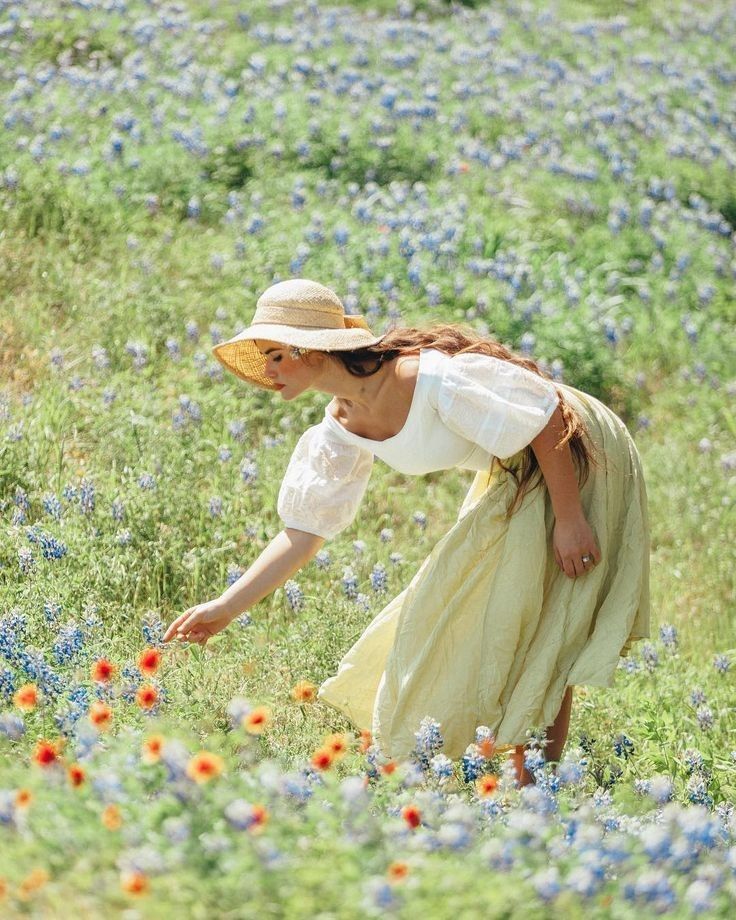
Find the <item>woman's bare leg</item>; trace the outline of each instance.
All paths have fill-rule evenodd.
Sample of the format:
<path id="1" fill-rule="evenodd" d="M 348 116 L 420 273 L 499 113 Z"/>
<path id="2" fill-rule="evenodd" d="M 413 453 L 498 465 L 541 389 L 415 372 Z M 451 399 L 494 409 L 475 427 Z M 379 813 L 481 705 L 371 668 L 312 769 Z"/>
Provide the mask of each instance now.
<path id="1" fill-rule="evenodd" d="M 559 761 L 568 735 L 572 700 L 572 686 L 568 686 L 564 694 L 560 710 L 552 726 L 547 728 L 546 733 L 548 744 L 544 752 L 546 761 Z M 524 745 L 517 745 L 510 757 L 514 765 L 520 787 L 534 782 L 534 778 L 524 765 Z"/>
<path id="2" fill-rule="evenodd" d="M 545 749 L 545 761 L 560 761 L 568 735 L 571 711 L 572 697 L 572 686 L 567 686 L 560 710 L 552 726 L 547 729 L 547 738 L 549 743 Z"/>

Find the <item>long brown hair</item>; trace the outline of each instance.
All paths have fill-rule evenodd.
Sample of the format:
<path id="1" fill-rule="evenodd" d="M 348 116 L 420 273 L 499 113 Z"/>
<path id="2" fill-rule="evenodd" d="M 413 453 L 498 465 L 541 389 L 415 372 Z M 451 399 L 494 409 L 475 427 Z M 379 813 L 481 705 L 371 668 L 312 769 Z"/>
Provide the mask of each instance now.
<path id="1" fill-rule="evenodd" d="M 532 359 L 517 355 L 500 343 L 488 337 L 482 337 L 471 328 L 455 324 L 435 324 L 425 329 L 407 328 L 396 328 L 387 333 L 380 342 L 367 348 L 341 352 L 329 352 L 330 357 L 339 360 L 352 375 L 362 377 L 369 376 L 377 372 L 384 363 L 402 355 L 415 353 L 424 348 L 436 349 L 450 355 L 465 353 L 479 353 L 510 362 L 547 379 L 552 380 Z M 590 463 L 597 465 L 594 446 L 587 435 L 584 423 L 577 412 L 565 399 L 560 389 L 556 387 L 564 428 L 564 432 L 556 447 L 568 443 L 578 472 L 579 488 L 583 486 L 589 475 Z M 507 517 L 511 516 L 520 504 L 526 492 L 538 487 L 544 480 L 535 454 L 530 445 L 523 449 L 520 464 L 516 468 L 506 465 L 497 457 L 493 458 L 491 469 L 496 462 L 516 480 L 517 490 L 513 501 L 507 510 Z"/>

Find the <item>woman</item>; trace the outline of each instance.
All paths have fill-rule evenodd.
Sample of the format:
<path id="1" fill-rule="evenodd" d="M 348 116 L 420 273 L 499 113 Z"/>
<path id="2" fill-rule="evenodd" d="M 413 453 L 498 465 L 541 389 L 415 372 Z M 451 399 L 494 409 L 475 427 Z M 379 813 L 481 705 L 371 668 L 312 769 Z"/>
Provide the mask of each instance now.
<path id="1" fill-rule="evenodd" d="M 460 757 L 482 723 L 494 730 L 498 751 L 510 750 L 520 784 L 534 781 L 522 762 L 527 729 L 547 726 L 546 760 L 559 760 L 567 737 L 573 684 L 611 686 L 620 654 L 627 654 L 632 642 L 649 635 L 649 535 L 646 492 L 638 452 L 623 422 L 597 399 L 545 377 L 533 361 L 515 355 L 501 345 L 454 326 L 395 330 L 379 337 L 370 333 L 361 317 L 347 316 L 336 293 L 314 282 L 301 279 L 276 283 L 260 297 L 251 327 L 213 350 L 223 365 L 243 379 L 292 400 L 309 389 L 332 395 L 321 423 L 307 430 L 297 443 L 280 490 L 278 509 L 285 526 L 245 574 L 217 599 L 188 609 L 171 624 L 165 636 L 202 644 L 283 583 L 316 554 L 324 542 L 352 523 L 377 456 L 402 473 L 417 474 L 459 466 L 478 473 L 455 524 L 434 548 L 406 590 L 377 615 L 342 661 L 337 674 L 323 683 L 317 696 L 347 716 L 359 729 L 370 729 L 384 753 L 399 759 L 410 754 L 423 716 L 439 720 L 448 757 Z"/>

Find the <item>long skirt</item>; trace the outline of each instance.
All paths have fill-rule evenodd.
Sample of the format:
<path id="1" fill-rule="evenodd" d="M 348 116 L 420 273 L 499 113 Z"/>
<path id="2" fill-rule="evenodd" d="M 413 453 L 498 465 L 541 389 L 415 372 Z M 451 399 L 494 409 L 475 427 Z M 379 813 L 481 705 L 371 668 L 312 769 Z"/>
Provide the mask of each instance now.
<path id="1" fill-rule="evenodd" d="M 437 543 L 406 589 L 377 615 L 341 661 L 337 673 L 320 686 L 317 697 L 345 715 L 357 729 L 369 729 L 384 755 L 400 760 L 411 755 L 422 718 L 429 716 L 439 722 L 446 755 L 456 760 L 474 740 L 478 725 L 492 729 L 498 752 L 528 742 L 528 729 L 549 727 L 555 720 L 568 685 L 612 686 L 620 656 L 628 654 L 634 641 L 649 637 L 649 525 L 646 492 L 639 453 L 624 423 L 600 401 L 567 385 L 559 385 L 567 400 L 580 414 L 597 454 L 580 494 L 583 509 L 601 550 L 601 561 L 582 575 L 571 579 L 557 566 L 553 546 L 554 513 L 545 483 L 528 492 L 509 520 L 504 514 L 517 489 L 513 477 L 495 464 L 494 473 L 478 473 L 465 499 L 457 522 Z M 504 464 L 518 465 L 521 453 Z"/>

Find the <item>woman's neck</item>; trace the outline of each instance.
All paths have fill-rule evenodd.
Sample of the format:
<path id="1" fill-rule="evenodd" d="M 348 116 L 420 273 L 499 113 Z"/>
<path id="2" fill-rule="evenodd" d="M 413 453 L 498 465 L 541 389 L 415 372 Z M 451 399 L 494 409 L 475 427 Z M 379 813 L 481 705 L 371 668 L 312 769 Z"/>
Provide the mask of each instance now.
<path id="1" fill-rule="evenodd" d="M 380 399 L 393 375 L 393 364 L 395 360 L 383 363 L 375 373 L 365 377 L 358 377 L 350 373 L 340 361 L 329 359 L 325 360 L 323 372 L 314 382 L 315 388 L 336 398 L 342 402 L 365 411 L 370 411 Z"/>

